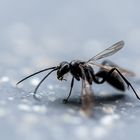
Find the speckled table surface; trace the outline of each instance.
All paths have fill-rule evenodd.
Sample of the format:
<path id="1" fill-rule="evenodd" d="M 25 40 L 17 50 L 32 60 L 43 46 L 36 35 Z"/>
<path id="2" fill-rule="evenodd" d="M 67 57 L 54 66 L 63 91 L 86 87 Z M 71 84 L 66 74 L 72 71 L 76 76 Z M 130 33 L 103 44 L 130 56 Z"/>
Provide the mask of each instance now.
<path id="1" fill-rule="evenodd" d="M 42 100 L 38 101 L 33 98 L 32 93 L 27 92 L 22 89 L 24 88 L 18 88 L 12 85 L 8 78 L 4 77 L 1 79 L 0 98 L 0 133 L 2 139 L 33 139 L 37 140 L 42 139 L 51 139 L 55 140 L 69 139 L 69 140 L 74 139 L 103 139 L 128 139 L 140 139 L 134 136 L 139 136 L 139 127 L 140 119 L 139 121 L 140 109 L 140 104 L 138 100 L 128 95 L 120 93 L 115 93 L 107 94 L 103 93 L 100 95 L 94 97 L 96 97 L 94 106 L 92 110 L 92 116 L 88 117 L 83 115 L 80 110 L 81 106 L 79 99 L 79 92 L 77 92 L 77 97 L 76 95 L 72 96 L 68 104 L 63 104 L 62 100 L 66 95 L 67 87 L 58 85 L 53 82 L 53 86 L 49 85 L 45 91 L 37 93 Z"/>
<path id="2" fill-rule="evenodd" d="M 123 39 L 125 42 L 125 47 L 116 54 L 108 58 L 123 67 L 136 72 L 136 77 L 128 77 L 140 97 L 140 64 L 139 66 L 140 53 L 139 49 L 140 43 L 139 39 L 140 31 L 139 23 L 140 21 L 138 13 L 140 13 L 139 2 L 125 0 L 123 1 L 119 0 L 114 3 L 114 1 L 94 1 L 89 0 L 83 1 L 80 0 L 68 2 L 61 0 L 58 2 L 54 0 L 50 1 L 30 1 L 26 0 L 22 1 L 14 0 L 10 1 L 6 0 L 0 3 L 0 15 L 1 19 L 0 30 L 0 90 L 0 139 L 5 140 L 61 140 L 113 140 L 133 140 L 131 139 L 140 140 L 140 135 L 139 131 L 140 127 L 140 101 L 136 98 L 131 89 L 123 93 L 112 88 L 107 84 L 99 85 L 93 84 L 92 88 L 95 98 L 93 107 L 91 111 L 92 112 L 90 117 L 85 116 L 81 110 L 81 103 L 80 99 L 81 89 L 81 82 L 75 82 L 74 88 L 69 103 L 65 104 L 62 101 L 68 94 L 70 86 L 70 74 L 66 78 L 69 80 L 61 82 L 57 80 L 55 72 L 42 84 L 37 93 L 40 101 L 33 99 L 33 92 L 37 84 L 47 72 L 40 74 L 16 86 L 16 82 L 29 74 L 48 67 L 58 65 L 58 63 L 64 60 L 69 62 L 73 59 L 87 60 L 114 43 Z"/>

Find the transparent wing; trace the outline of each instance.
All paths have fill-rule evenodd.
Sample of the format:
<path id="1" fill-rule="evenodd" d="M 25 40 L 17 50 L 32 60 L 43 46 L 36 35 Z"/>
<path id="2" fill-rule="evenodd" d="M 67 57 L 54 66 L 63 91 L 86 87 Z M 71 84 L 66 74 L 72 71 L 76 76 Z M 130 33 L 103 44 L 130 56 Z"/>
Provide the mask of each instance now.
<path id="1" fill-rule="evenodd" d="M 85 115 L 90 116 L 92 111 L 93 103 L 93 96 L 91 86 L 86 78 L 85 71 L 84 73 L 84 68 L 81 66 L 80 66 L 82 74 L 82 86 L 81 97 L 82 105 L 81 110 Z"/>
<path id="2" fill-rule="evenodd" d="M 92 65 L 97 66 L 107 71 L 109 71 L 113 68 L 117 68 L 123 75 L 129 76 L 133 77 L 131 76 L 135 76 L 135 73 L 126 69 L 122 68 L 118 66 L 113 66 L 105 65 L 94 63 L 92 64 L 90 64 L 90 66 L 94 66 Z M 115 71 L 114 70 L 114 72 L 115 72 Z"/>
<path id="3" fill-rule="evenodd" d="M 87 80 L 83 79 L 82 80 L 82 88 L 81 97 L 82 105 L 81 109 L 84 113 L 85 115 L 90 116 L 92 112 L 92 109 L 94 104 L 93 100 L 93 96 L 91 88 L 91 86 L 88 82 Z"/>
<path id="4" fill-rule="evenodd" d="M 100 59 L 110 56 L 114 54 L 121 49 L 124 45 L 124 41 L 120 41 L 116 43 L 110 47 L 101 52 L 95 56 L 93 57 L 89 60 L 86 62 L 89 63 L 95 61 L 99 59 Z"/>

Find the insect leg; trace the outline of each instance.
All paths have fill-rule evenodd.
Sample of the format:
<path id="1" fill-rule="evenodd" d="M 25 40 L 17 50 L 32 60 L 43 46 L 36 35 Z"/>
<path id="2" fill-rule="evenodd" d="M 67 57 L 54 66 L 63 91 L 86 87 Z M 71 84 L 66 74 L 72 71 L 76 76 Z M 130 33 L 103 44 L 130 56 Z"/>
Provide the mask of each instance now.
<path id="1" fill-rule="evenodd" d="M 105 80 L 102 76 L 102 80 L 99 81 L 99 77 L 95 75 L 97 74 L 94 74 L 94 70 L 90 67 L 88 68 L 91 78 L 92 76 L 92 79 L 95 83 L 100 84 L 104 83 L 106 79 Z"/>
<path id="2" fill-rule="evenodd" d="M 125 82 L 127 84 L 128 88 L 131 87 L 131 88 L 138 99 L 140 100 L 140 98 L 136 92 L 131 84 L 121 73 L 118 69 L 114 68 L 112 70 L 111 69 L 109 73 L 111 74 L 114 70 L 115 71 L 116 70 L 121 77 Z"/>
<path id="3" fill-rule="evenodd" d="M 67 98 L 62 101 L 65 103 L 67 103 L 69 99 L 70 95 L 71 97 L 72 88 L 73 90 L 74 80 L 74 76 L 73 76 L 71 81 L 71 85 L 69 94 Z"/>
<path id="4" fill-rule="evenodd" d="M 105 74 L 107 75 L 101 78 L 103 78 L 102 81 L 98 81 L 98 83 L 102 83 L 106 81 L 109 76 L 115 71 L 119 74 L 126 84 L 127 84 L 128 88 L 131 87 L 131 88 L 138 99 L 140 100 L 140 98 L 136 92 L 131 84 L 121 73 L 117 68 L 113 68 L 107 73 L 109 74 Z M 96 75 L 95 74 L 95 76 L 96 76 Z M 97 82 L 97 81 L 96 80 L 96 82 Z"/>

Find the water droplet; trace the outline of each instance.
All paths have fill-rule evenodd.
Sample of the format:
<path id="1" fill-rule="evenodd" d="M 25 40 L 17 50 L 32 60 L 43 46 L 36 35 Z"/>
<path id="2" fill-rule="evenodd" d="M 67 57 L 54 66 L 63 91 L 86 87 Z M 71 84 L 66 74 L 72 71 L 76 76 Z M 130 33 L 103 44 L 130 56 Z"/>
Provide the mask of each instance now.
<path id="1" fill-rule="evenodd" d="M 109 114 L 113 114 L 116 108 L 116 106 L 110 105 L 104 105 L 103 108 L 102 108 L 104 112 Z"/>
<path id="2" fill-rule="evenodd" d="M 14 101 L 14 97 L 8 97 L 8 100 L 12 101 L 13 99 Z"/>
<path id="3" fill-rule="evenodd" d="M 25 104 L 19 104 L 18 107 L 20 110 L 30 112 L 31 111 L 31 107 L 29 105 Z"/>
<path id="4" fill-rule="evenodd" d="M 1 81 L 4 82 L 9 82 L 10 81 L 9 77 L 5 76 L 3 76 L 2 78 L 1 76 Z"/>
<path id="5" fill-rule="evenodd" d="M 47 110 L 46 106 L 41 105 L 39 106 L 40 105 L 36 105 L 32 107 L 33 111 L 40 113 L 44 113 L 43 114 L 47 112 Z"/>
<path id="6" fill-rule="evenodd" d="M 34 86 L 37 86 L 39 84 L 40 80 L 37 78 L 32 78 L 34 79 L 30 80 L 30 84 Z"/>
<path id="7" fill-rule="evenodd" d="M 121 117 L 119 115 L 115 114 L 111 115 L 107 115 L 101 119 L 100 123 L 101 121 L 101 125 L 102 124 L 106 126 L 112 126 L 116 120 L 117 120 Z"/>
<path id="8" fill-rule="evenodd" d="M 52 102 L 53 102 L 57 99 L 53 96 L 48 96 L 48 99 Z"/>
<path id="9" fill-rule="evenodd" d="M 134 105 L 134 104 L 130 102 L 129 102 L 124 103 L 128 106 L 129 106 L 133 107 Z"/>

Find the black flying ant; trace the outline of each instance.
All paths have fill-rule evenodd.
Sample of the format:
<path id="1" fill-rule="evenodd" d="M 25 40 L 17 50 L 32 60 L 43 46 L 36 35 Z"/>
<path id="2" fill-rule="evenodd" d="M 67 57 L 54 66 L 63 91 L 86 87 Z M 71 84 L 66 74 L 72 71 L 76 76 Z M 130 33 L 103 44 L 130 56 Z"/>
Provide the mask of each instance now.
<path id="1" fill-rule="evenodd" d="M 86 95 L 89 95 L 93 92 L 91 92 L 91 88 L 92 82 L 95 82 L 97 84 L 101 84 L 105 82 L 107 82 L 112 86 L 118 89 L 118 90 L 125 91 L 125 84 L 132 89 L 138 99 L 140 100 L 140 99 L 130 82 L 124 77 L 124 74 L 128 75 L 132 75 L 133 73 L 129 71 L 119 67 L 110 61 L 105 61 L 101 64 L 96 63 L 97 60 L 110 56 L 114 54 L 120 50 L 124 45 L 124 41 L 122 41 L 115 43 L 115 44 L 101 52 L 87 61 L 74 60 L 69 63 L 65 61 L 60 63 L 58 66 L 54 67 L 49 67 L 51 68 L 44 69 L 26 77 L 18 82 L 17 84 L 18 84 L 31 77 L 42 72 L 49 70 L 51 70 L 40 82 L 36 87 L 34 93 L 34 97 L 37 97 L 35 96 L 38 89 L 41 84 L 52 72 L 57 71 L 57 79 L 60 80 L 64 80 L 64 78 L 63 78 L 66 73 L 70 72 L 72 76 L 71 85 L 68 97 L 62 101 L 66 102 L 64 103 L 68 102 L 68 100 L 71 94 L 73 88 L 74 82 L 75 79 L 79 81 L 82 80 L 82 97 L 83 97 L 90 98 L 90 96 L 88 97 L 89 96 L 86 97 Z M 99 72 L 95 73 L 93 67 L 93 66 L 97 66 L 100 68 Z M 87 99 L 88 102 L 91 99 Z"/>

